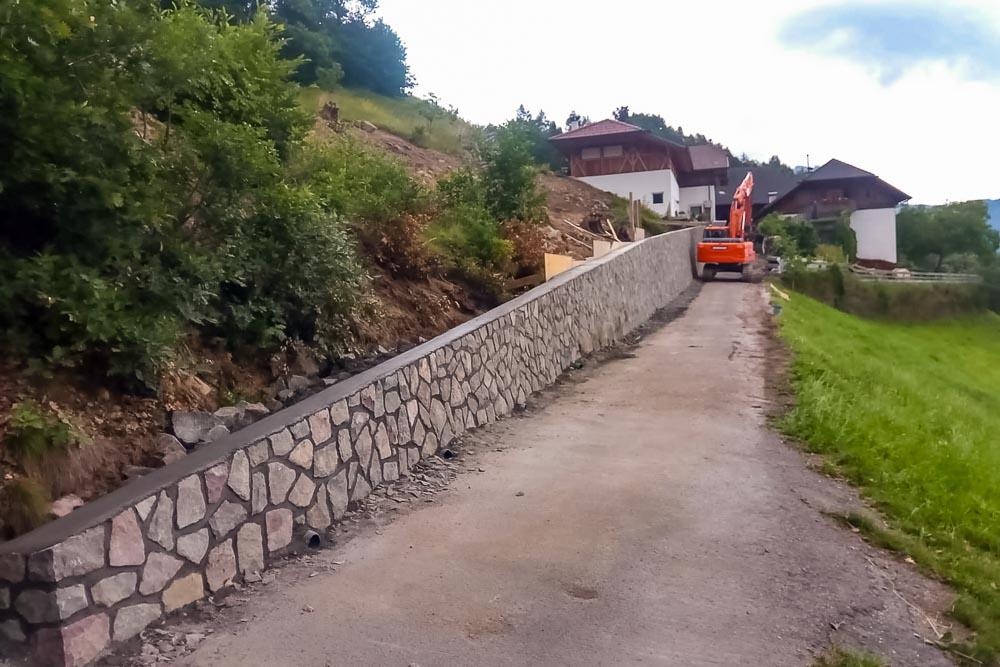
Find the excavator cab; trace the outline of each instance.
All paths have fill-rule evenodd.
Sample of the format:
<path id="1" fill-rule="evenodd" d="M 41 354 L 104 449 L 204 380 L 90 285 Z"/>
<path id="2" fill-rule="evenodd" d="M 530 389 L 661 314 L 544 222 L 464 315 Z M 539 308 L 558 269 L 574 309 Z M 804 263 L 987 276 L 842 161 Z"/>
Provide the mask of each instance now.
<path id="1" fill-rule="evenodd" d="M 703 239 L 697 246 L 697 262 L 704 264 L 702 275 L 705 281 L 713 280 L 717 272 L 734 272 L 742 274 L 744 280 L 749 281 L 751 268 L 756 256 L 752 243 L 746 236 L 752 214 L 752 200 L 753 180 L 752 173 L 748 173 L 734 195 L 729 224 L 725 226 L 709 226 L 705 228 Z"/>

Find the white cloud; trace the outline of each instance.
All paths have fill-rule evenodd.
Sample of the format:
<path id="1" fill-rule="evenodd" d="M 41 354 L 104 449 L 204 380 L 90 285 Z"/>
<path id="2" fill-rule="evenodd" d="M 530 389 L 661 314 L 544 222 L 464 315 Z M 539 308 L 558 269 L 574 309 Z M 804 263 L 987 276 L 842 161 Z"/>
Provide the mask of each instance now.
<path id="1" fill-rule="evenodd" d="M 816 0 L 797 2 L 656 2 L 625 0 L 597 5 L 561 0 L 509 0 L 503 3 L 470 2 L 466 0 L 382 0 L 381 13 L 407 43 L 419 93 L 434 92 L 475 123 L 499 122 L 511 116 L 520 103 L 535 111 L 542 108 L 559 123 L 572 109 L 596 119 L 606 117 L 619 105 L 662 115 L 669 124 L 702 133 L 736 150 L 764 159 L 776 152 L 787 164 L 804 164 L 808 152 L 814 166 L 834 156 L 875 173 L 923 203 L 1000 196 L 1000 181 L 993 163 L 1000 155 L 1000 136 L 995 119 L 1000 108 L 1000 86 L 966 80 L 942 67 L 925 65 L 909 72 L 889 87 L 883 87 L 872 67 L 833 60 L 829 56 L 789 50 L 778 42 L 777 33 L 791 12 L 822 4 Z M 1000 19 L 1000 10 L 986 0 L 982 6 Z"/>

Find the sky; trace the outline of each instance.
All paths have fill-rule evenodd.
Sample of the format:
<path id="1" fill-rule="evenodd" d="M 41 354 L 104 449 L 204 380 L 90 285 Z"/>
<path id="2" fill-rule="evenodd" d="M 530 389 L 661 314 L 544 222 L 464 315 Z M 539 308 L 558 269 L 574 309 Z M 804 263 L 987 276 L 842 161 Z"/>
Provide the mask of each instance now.
<path id="1" fill-rule="evenodd" d="M 776 154 L 787 164 L 817 166 L 835 157 L 872 172 L 911 195 L 915 204 L 1000 197 L 1000 0 L 753 0 L 617 0 L 613 2 L 554 0 L 506 0 L 502 3 L 464 0 L 380 0 L 381 16 L 397 30 L 407 47 L 418 95 L 436 94 L 472 122 L 483 124 L 510 119 L 520 104 L 562 123 L 572 110 L 598 121 L 625 104 L 634 112 L 654 113 L 689 133 L 701 133 L 733 150 L 762 160 Z"/>

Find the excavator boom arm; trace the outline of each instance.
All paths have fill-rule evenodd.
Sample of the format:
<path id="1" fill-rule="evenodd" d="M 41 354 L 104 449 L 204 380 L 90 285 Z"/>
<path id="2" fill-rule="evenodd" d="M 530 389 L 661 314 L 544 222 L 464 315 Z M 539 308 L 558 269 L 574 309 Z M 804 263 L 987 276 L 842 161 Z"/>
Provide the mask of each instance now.
<path id="1" fill-rule="evenodd" d="M 754 184 L 752 173 L 748 172 L 746 176 L 736 191 L 733 197 L 733 203 L 730 210 L 730 217 L 728 226 L 730 238 L 741 239 L 745 238 L 746 230 L 752 218 L 752 195 Z"/>

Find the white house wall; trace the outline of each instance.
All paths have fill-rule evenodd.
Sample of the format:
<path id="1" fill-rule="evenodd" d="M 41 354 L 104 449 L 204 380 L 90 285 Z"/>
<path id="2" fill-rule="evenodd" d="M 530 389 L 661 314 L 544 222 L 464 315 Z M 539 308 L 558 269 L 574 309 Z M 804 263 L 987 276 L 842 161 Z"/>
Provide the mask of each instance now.
<path id="1" fill-rule="evenodd" d="M 686 213 L 690 213 L 691 207 L 695 206 L 706 207 L 706 202 L 708 202 L 707 209 L 703 212 L 708 216 L 707 220 L 711 221 L 714 220 L 715 205 L 715 186 L 707 185 L 705 186 L 681 187 L 679 193 L 679 210 Z"/>
<path id="2" fill-rule="evenodd" d="M 615 194 L 627 199 L 630 193 L 647 207 L 661 215 L 676 214 L 680 206 L 680 189 L 671 169 L 584 177 L 577 179 L 598 189 Z M 653 193 L 664 192 L 664 202 L 660 204 L 653 204 Z"/>
<path id="3" fill-rule="evenodd" d="M 896 212 L 894 208 L 858 210 L 851 214 L 850 225 L 855 233 L 857 241 L 857 259 L 872 260 L 879 260 L 895 264 L 897 260 L 896 229 Z"/>

